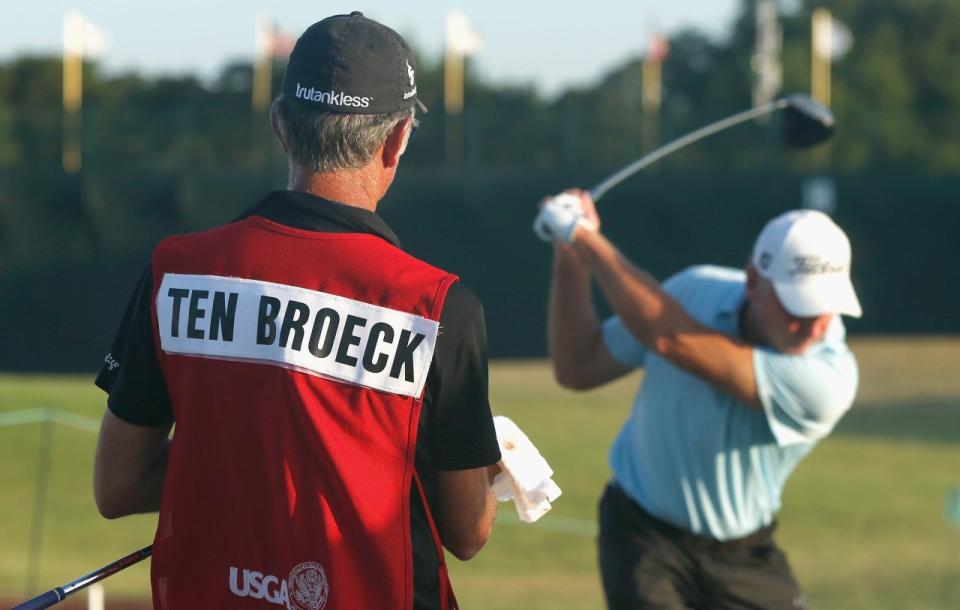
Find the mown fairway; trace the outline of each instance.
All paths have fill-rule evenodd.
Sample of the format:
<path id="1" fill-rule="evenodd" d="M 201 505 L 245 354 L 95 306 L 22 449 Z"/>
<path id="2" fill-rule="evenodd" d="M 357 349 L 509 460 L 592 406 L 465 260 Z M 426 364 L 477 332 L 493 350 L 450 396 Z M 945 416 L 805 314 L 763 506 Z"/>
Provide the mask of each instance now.
<path id="1" fill-rule="evenodd" d="M 960 606 L 960 523 L 953 530 L 944 517 L 946 494 L 960 484 L 960 339 L 873 339 L 853 342 L 861 364 L 861 390 L 855 408 L 799 468 L 787 486 L 779 536 L 815 609 L 946 609 Z M 589 609 L 602 607 L 593 536 L 596 500 L 608 476 L 606 451 L 625 416 L 639 375 L 595 392 L 577 394 L 557 389 L 544 362 L 498 362 L 491 367 L 491 394 L 495 412 L 510 416 L 528 433 L 553 466 L 564 494 L 541 522 L 532 526 L 518 523 L 512 505 L 501 505 L 499 521 L 489 544 L 475 560 L 464 564 L 451 559 L 455 586 L 464 609 Z M 46 590 L 151 542 L 155 518 L 147 516 L 108 522 L 97 517 L 89 490 L 95 435 L 89 432 L 54 423 L 51 484 L 44 524 L 39 587 Z M 0 427 L 0 597 L 23 595 L 25 587 L 41 424 Z M 89 376 L 7 376 L 0 376 L 0 413 L 48 406 L 96 419 L 102 413 L 103 397 Z M 147 568 L 143 564 L 107 580 L 107 598 L 147 596 Z"/>

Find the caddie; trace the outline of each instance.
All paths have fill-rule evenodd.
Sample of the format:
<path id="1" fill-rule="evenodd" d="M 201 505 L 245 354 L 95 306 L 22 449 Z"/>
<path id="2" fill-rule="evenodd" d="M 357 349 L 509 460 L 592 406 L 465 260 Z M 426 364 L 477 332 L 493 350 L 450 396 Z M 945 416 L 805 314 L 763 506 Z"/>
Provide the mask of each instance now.
<path id="1" fill-rule="evenodd" d="M 600 231 L 600 220 L 588 193 L 573 189 L 542 204 L 533 228 L 542 239 L 555 242 L 548 331 L 555 376 L 564 387 L 581 390 L 598 387 L 641 366 L 645 373 L 630 414 L 609 453 L 613 474 L 600 503 L 599 559 L 606 600 L 610 609 L 805 609 L 806 601 L 774 536 L 783 485 L 795 467 L 834 426 L 852 404 L 858 384 L 858 366 L 846 343 L 841 315 L 860 317 L 861 308 L 850 279 L 851 247 L 846 234 L 825 214 L 810 210 L 792 210 L 769 221 L 757 239 L 745 271 L 708 265 L 686 268 L 662 283 L 626 259 Z M 590 282 L 596 282 L 616 315 L 600 323 L 593 306 Z"/>
<path id="2" fill-rule="evenodd" d="M 289 161 L 289 189 L 270 193 L 235 221 L 207 231 L 171 237 L 158 244 L 133 296 L 96 383 L 109 394 L 96 455 L 94 489 L 99 510 L 108 518 L 159 510 L 152 565 L 153 605 L 157 610 L 210 609 L 364 610 L 457 608 L 446 570 L 443 547 L 464 561 L 475 555 L 488 539 L 496 510 L 489 482 L 500 456 L 488 399 L 485 325 L 481 303 L 455 276 L 409 255 L 375 209 L 391 185 L 414 128 L 419 103 L 414 58 L 406 42 L 391 29 L 358 13 L 329 17 L 309 27 L 297 41 L 271 115 L 274 132 Z"/>

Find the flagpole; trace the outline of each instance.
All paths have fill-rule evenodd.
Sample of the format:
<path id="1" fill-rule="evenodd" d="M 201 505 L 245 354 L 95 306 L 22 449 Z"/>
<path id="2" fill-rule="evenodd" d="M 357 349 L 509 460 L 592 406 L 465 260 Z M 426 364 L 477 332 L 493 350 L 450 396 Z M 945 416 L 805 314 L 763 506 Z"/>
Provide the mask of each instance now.
<path id="1" fill-rule="evenodd" d="M 662 95 L 662 76 L 661 61 L 649 50 L 642 63 L 642 91 L 643 127 L 641 138 L 641 150 L 648 151 L 655 149 L 657 145 L 659 134 L 659 118 Z"/>
<path id="2" fill-rule="evenodd" d="M 811 96 L 828 108 L 831 106 L 832 20 L 832 15 L 829 9 L 822 7 L 813 10 L 811 25 Z M 815 166 L 823 167 L 829 165 L 831 150 L 830 142 L 812 151 Z"/>
<path id="3" fill-rule="evenodd" d="M 464 91 L 464 59 L 462 55 L 452 51 L 448 48 L 445 55 L 444 68 L 444 105 L 446 113 L 446 138 L 445 149 L 447 166 L 452 167 L 458 167 L 462 161 L 463 136 L 462 131 L 462 118 Z"/>
<path id="4" fill-rule="evenodd" d="M 654 150 L 658 146 L 662 98 L 662 71 L 663 63 L 668 53 L 669 45 L 667 39 L 658 33 L 654 33 L 651 37 L 642 65 L 642 93 L 643 127 L 641 137 L 641 148 L 646 151 Z"/>
<path id="5" fill-rule="evenodd" d="M 455 30 L 455 21 L 460 16 L 455 12 L 449 12 L 446 18 L 444 66 L 444 105 L 446 117 L 445 126 L 445 154 L 447 166 L 453 168 L 461 166 L 463 155 L 463 133 L 462 116 L 464 105 L 464 52 L 459 46 L 463 42 L 455 39 L 463 34 Z"/>
<path id="6" fill-rule="evenodd" d="M 812 16 L 811 90 L 812 97 L 826 106 L 831 107 L 831 58 L 832 16 L 829 9 L 821 7 L 814 10 Z"/>
<path id="7" fill-rule="evenodd" d="M 261 14 L 257 19 L 255 39 L 256 55 L 254 61 L 254 66 L 251 103 L 254 112 L 264 112 L 270 106 L 272 95 L 272 82 L 273 60 L 270 48 L 270 39 L 273 35 L 273 22 Z"/>
<path id="8" fill-rule="evenodd" d="M 64 47 L 62 63 L 63 69 L 63 90 L 62 161 L 63 169 L 69 173 L 75 173 L 80 170 L 82 163 L 82 149 L 81 145 L 82 119 L 83 61 L 82 49 L 83 45 L 83 26 L 78 13 L 69 10 L 64 16 L 63 31 L 63 41 Z"/>
<path id="9" fill-rule="evenodd" d="M 782 29 L 779 23 L 778 10 L 775 0 L 758 0 L 755 13 L 756 31 L 755 51 L 751 61 L 752 69 L 756 75 L 752 95 L 754 107 L 764 106 L 774 100 L 782 87 Z M 767 114 L 757 119 L 758 123 L 768 123 L 773 115 Z"/>

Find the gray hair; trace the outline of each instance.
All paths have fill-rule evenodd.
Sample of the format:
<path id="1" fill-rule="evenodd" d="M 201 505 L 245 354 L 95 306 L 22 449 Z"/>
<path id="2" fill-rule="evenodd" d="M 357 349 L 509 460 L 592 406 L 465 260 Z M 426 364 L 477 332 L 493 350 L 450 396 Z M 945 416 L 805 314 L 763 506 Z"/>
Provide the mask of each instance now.
<path id="1" fill-rule="evenodd" d="M 344 169 L 359 168 L 370 161 L 392 131 L 401 121 L 414 117 L 414 108 L 387 114 L 357 114 L 337 113 L 306 108 L 289 100 L 283 93 L 273 101 L 272 110 L 279 117 L 286 140 L 289 155 L 296 164 L 314 173 L 323 173 Z"/>

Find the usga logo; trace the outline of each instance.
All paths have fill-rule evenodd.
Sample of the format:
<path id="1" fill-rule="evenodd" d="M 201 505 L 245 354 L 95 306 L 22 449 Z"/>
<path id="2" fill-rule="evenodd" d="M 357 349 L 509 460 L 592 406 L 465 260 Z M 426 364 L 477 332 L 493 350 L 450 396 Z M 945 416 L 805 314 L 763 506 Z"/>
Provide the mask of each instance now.
<path id="1" fill-rule="evenodd" d="M 246 569 L 241 570 L 235 567 L 229 568 L 229 586 L 232 593 L 240 597 L 249 597 L 282 606 L 288 610 L 322 610 L 327 602 L 329 594 L 329 584 L 325 573 L 321 565 L 315 562 L 304 562 L 293 568 L 286 579 Z"/>
<path id="2" fill-rule="evenodd" d="M 371 97 L 360 97 L 347 95 L 342 92 L 332 91 L 321 91 L 311 87 L 309 89 L 297 83 L 295 93 L 295 97 L 310 101 L 323 103 L 338 106 L 343 106 L 367 108 L 370 103 Z"/>

